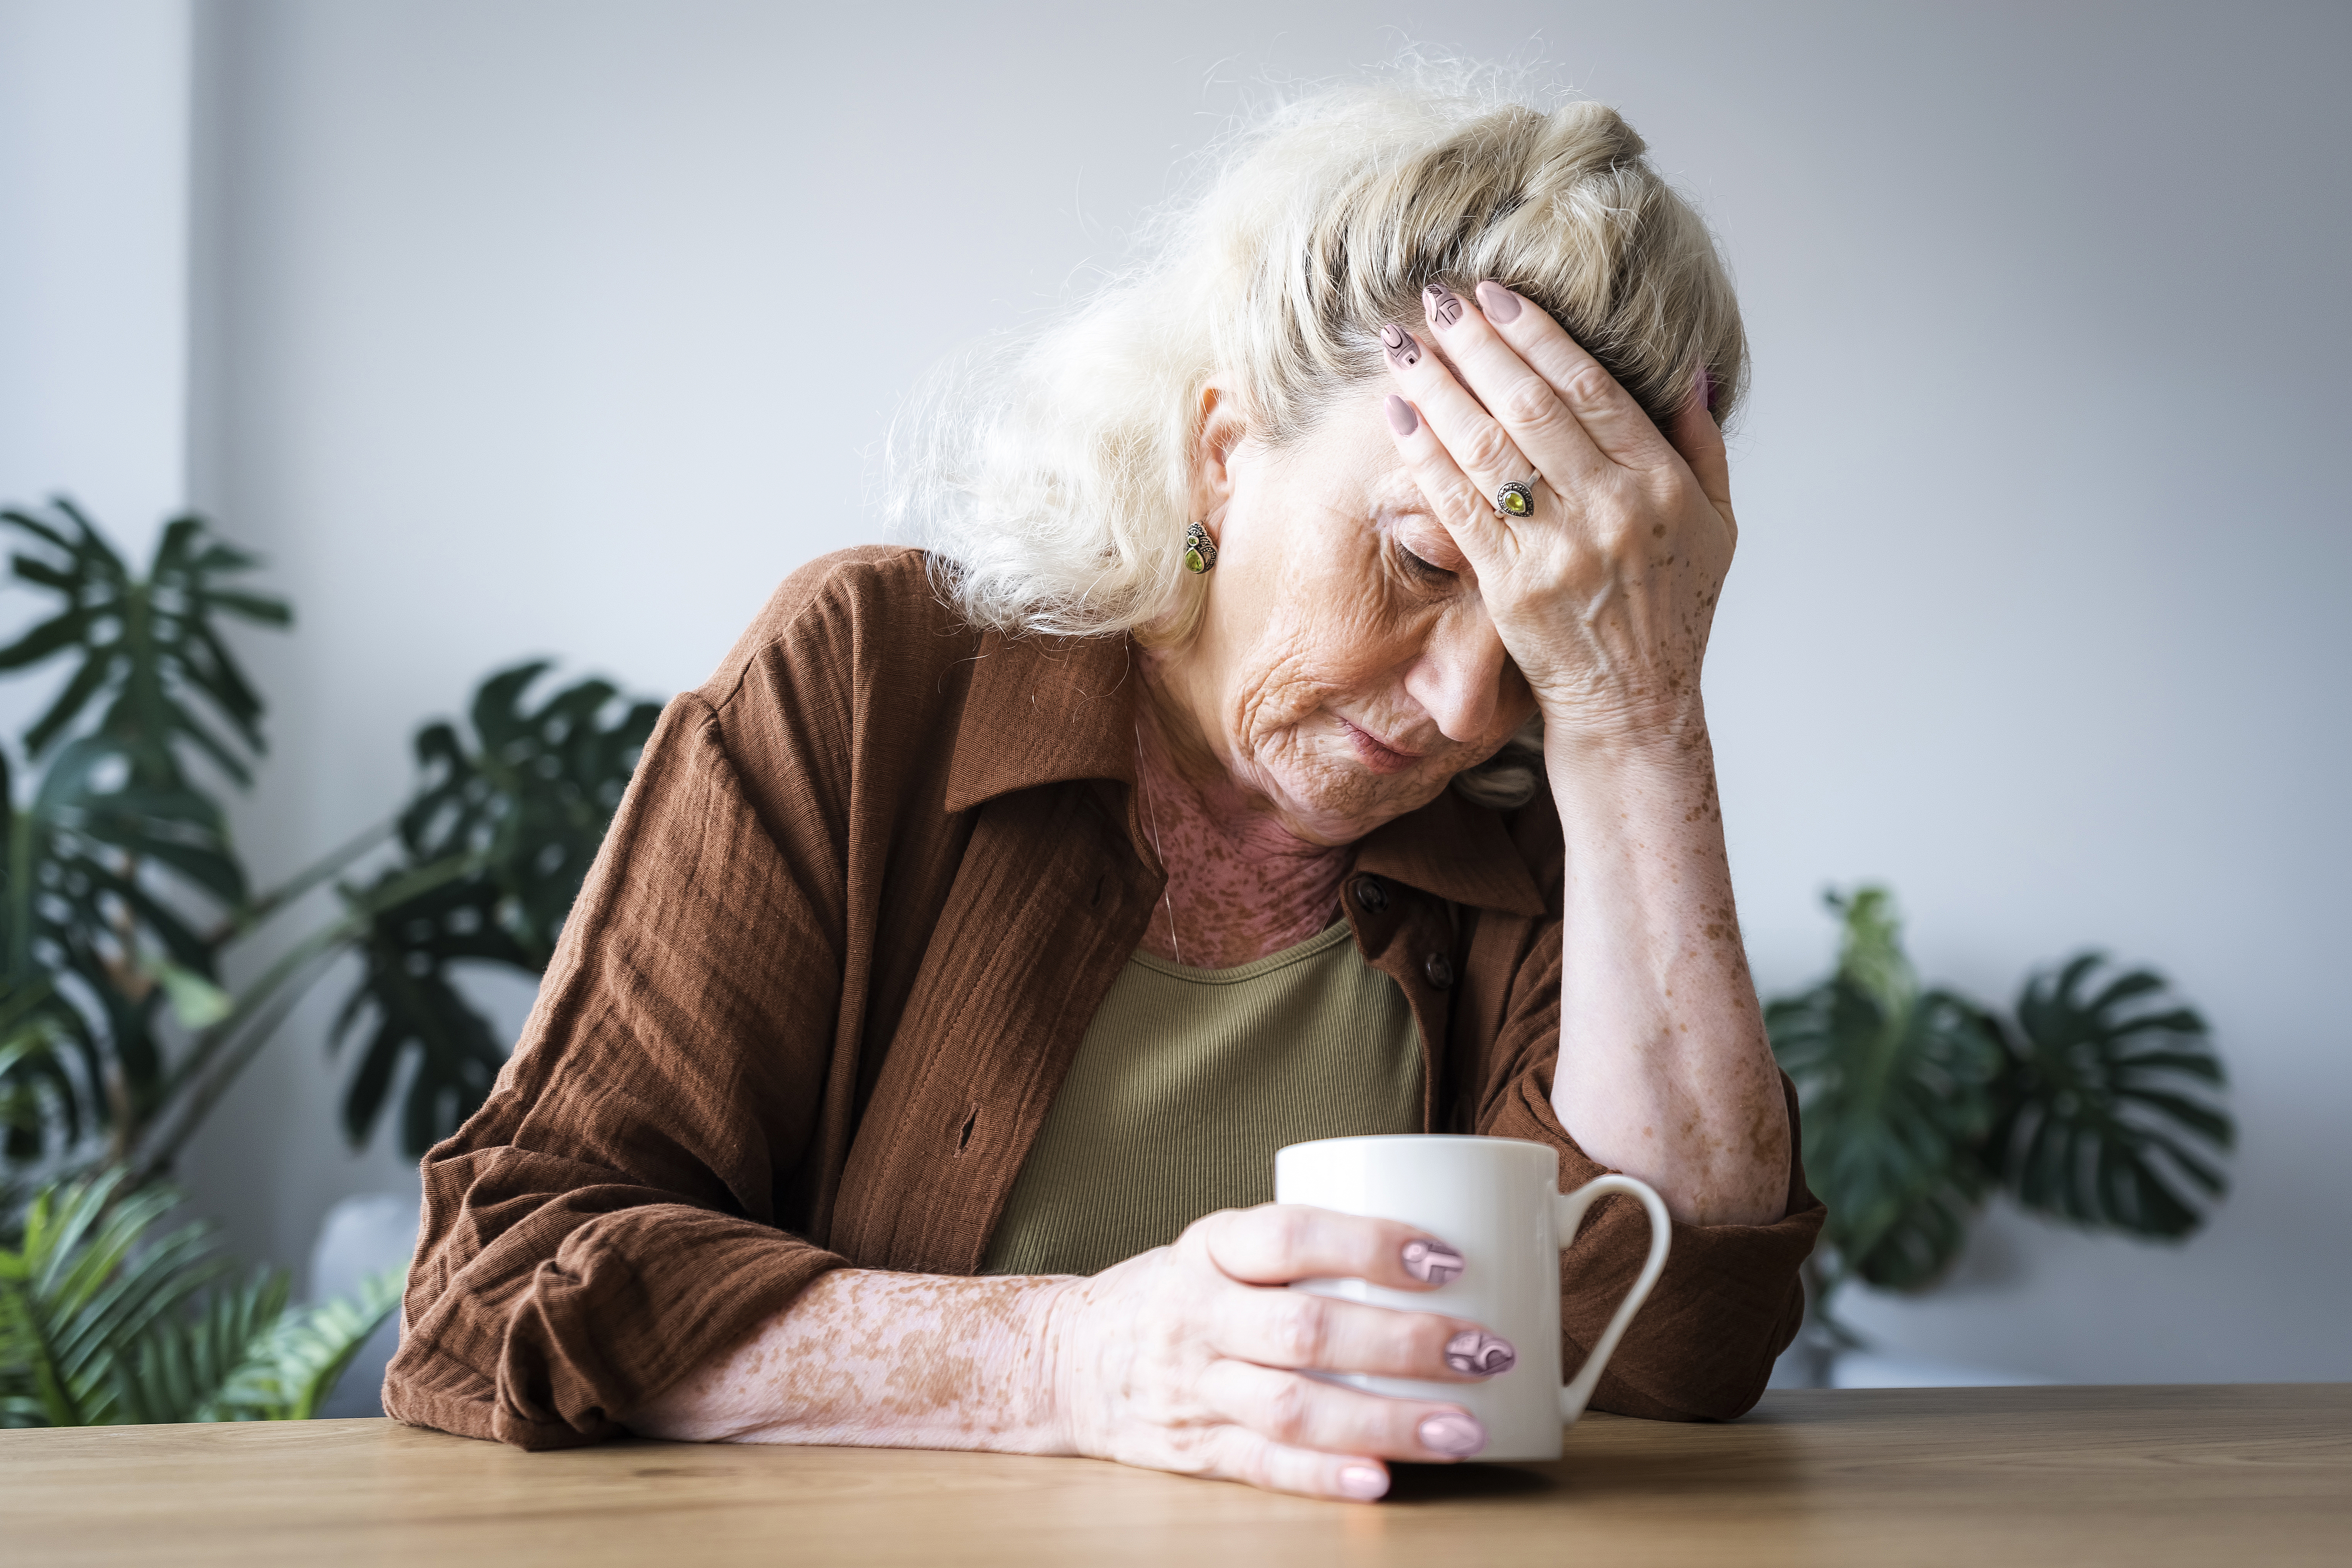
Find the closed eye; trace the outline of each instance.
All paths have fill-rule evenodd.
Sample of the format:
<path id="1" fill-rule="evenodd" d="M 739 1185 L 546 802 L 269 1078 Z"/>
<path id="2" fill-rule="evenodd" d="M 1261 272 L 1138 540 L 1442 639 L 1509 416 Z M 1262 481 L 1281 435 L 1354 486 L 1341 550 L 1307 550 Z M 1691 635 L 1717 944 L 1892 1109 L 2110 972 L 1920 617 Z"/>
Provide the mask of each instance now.
<path id="1" fill-rule="evenodd" d="M 1394 545 L 1400 565 L 1409 577 L 1433 585 L 1450 583 L 1457 579 L 1454 572 L 1441 568 L 1412 552 L 1401 541 Z"/>

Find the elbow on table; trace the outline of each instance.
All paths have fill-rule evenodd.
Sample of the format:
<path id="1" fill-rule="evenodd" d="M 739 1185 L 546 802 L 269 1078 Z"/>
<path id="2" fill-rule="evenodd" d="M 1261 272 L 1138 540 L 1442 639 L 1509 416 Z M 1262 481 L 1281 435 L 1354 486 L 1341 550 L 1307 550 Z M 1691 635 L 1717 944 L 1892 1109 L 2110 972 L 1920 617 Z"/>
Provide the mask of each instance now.
<path id="1" fill-rule="evenodd" d="M 1647 1337 L 1640 1334 L 1640 1321 L 1597 1385 L 1591 1409 L 1646 1419 L 1690 1422 L 1731 1421 L 1748 1414 L 1762 1397 L 1779 1357 L 1794 1340 L 1803 1321 L 1805 1300 L 1801 1283 L 1792 1279 L 1777 1309 L 1739 1313 L 1740 1322 L 1706 1321 L 1696 1314 L 1677 1314 Z M 1583 1346 L 1567 1343 L 1563 1362 L 1571 1374 L 1583 1362 Z"/>

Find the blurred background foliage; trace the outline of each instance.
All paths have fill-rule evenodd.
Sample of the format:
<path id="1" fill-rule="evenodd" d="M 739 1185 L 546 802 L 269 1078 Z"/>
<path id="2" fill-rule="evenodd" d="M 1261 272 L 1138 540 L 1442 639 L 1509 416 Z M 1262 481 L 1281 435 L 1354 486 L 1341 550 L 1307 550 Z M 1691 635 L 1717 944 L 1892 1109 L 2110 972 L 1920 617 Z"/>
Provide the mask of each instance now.
<path id="1" fill-rule="evenodd" d="M 1892 895 L 1881 887 L 1826 896 L 1842 926 L 1836 968 L 1813 986 L 1768 1003 L 1765 1016 L 1776 1055 L 1800 1092 L 1807 1178 L 1829 1209 L 1822 1243 L 1807 1268 L 1812 1332 L 1822 1353 L 1858 1343 L 1830 1310 L 1837 1290 L 1854 1279 L 1882 1289 L 1916 1291 L 1941 1279 L 1965 1247 L 1970 1224 L 1992 1194 L 2004 1193 L 2027 1210 L 2093 1229 L 2168 1242 L 2191 1235 L 2227 1191 L 2225 1163 L 2236 1133 L 2221 1098 L 2227 1081 L 2202 1016 L 2170 995 L 2164 977 L 2147 968 L 2119 969 L 2089 950 L 2027 978 L 2007 1016 L 1948 989 L 1924 987 L 1903 947 Z"/>
<path id="2" fill-rule="evenodd" d="M 458 980 L 467 963 L 541 973 L 659 709 L 593 678 L 530 700 L 546 660 L 496 671 L 474 693 L 467 729 L 435 721 L 415 737 L 419 783 L 404 808 L 269 889 L 256 890 L 230 834 L 222 795 L 247 785 L 266 752 L 265 705 L 230 648 L 227 624 L 286 628 L 291 607 L 248 584 L 259 563 L 190 515 L 166 523 L 145 574 L 135 573 L 89 517 L 62 497 L 45 510 L 0 510 L 17 544 L 9 569 L 47 607 L 0 655 L 0 673 L 68 665 L 62 687 L 25 731 L 20 759 L 0 752 L 0 1424 L 232 1418 L 307 1414 L 397 1298 L 396 1283 L 369 1286 L 358 1300 L 293 1310 L 282 1274 L 233 1282 L 201 1226 L 148 1235 L 176 1200 L 166 1184 L 176 1155 L 316 981 L 348 954 L 359 973 L 331 1029 L 330 1046 L 353 1041 L 341 1121 L 355 1146 L 371 1139 L 398 1097 L 398 1142 L 412 1158 L 457 1126 L 485 1098 L 505 1053 Z"/>

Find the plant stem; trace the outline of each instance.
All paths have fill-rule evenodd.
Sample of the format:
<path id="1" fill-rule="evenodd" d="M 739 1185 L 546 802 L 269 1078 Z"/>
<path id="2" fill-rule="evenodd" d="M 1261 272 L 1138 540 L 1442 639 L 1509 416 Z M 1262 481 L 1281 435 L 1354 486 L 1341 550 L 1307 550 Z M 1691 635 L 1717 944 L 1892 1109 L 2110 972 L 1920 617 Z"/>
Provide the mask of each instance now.
<path id="1" fill-rule="evenodd" d="M 339 872 L 392 836 L 397 826 L 394 819 L 387 818 L 370 826 L 289 878 L 285 883 L 247 901 L 216 932 L 214 940 L 224 944 L 247 935 L 282 909 L 333 878 Z"/>
<path id="2" fill-rule="evenodd" d="M 142 1182 L 166 1169 L 228 1086 L 258 1052 L 339 949 L 362 934 L 379 911 L 480 869 L 480 856 L 453 856 L 416 868 L 362 894 L 344 889 L 349 907 L 342 917 L 304 939 L 239 993 L 231 1015 L 203 1032 L 166 1079 L 158 1100 L 183 1104 L 168 1130 L 153 1136 L 136 1162 Z M 245 1026 L 257 1017 L 262 1021 L 250 1030 Z"/>

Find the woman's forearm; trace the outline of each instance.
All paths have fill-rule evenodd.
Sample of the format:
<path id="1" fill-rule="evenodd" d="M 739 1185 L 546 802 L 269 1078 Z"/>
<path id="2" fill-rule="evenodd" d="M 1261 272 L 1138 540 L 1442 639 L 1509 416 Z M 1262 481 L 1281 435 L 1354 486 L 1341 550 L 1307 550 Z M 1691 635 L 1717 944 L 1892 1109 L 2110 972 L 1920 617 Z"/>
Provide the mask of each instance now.
<path id="1" fill-rule="evenodd" d="M 640 1436 L 677 1439 L 969 1449 L 1034 1453 L 1070 1452 L 1055 1429 L 1050 1378 L 1042 1374 L 1049 1302 L 1069 1280 L 1032 1277 L 956 1278 L 842 1268 L 823 1275 L 743 1342 L 704 1364 L 631 1415 L 626 1424 Z"/>
<path id="2" fill-rule="evenodd" d="M 1554 737 L 1547 745 L 1548 772 L 1567 841 L 1560 1047 L 1551 1100 L 1563 1126 L 1591 1157 L 1654 1185 L 1677 1218 L 1699 1224 L 1764 1224 L 1783 1217 L 1790 1141 L 1786 1107 L 1748 971 L 1734 903 L 1711 753 L 1703 724 L 1694 721 L 1676 744 L 1653 751 L 1608 751 Z"/>

